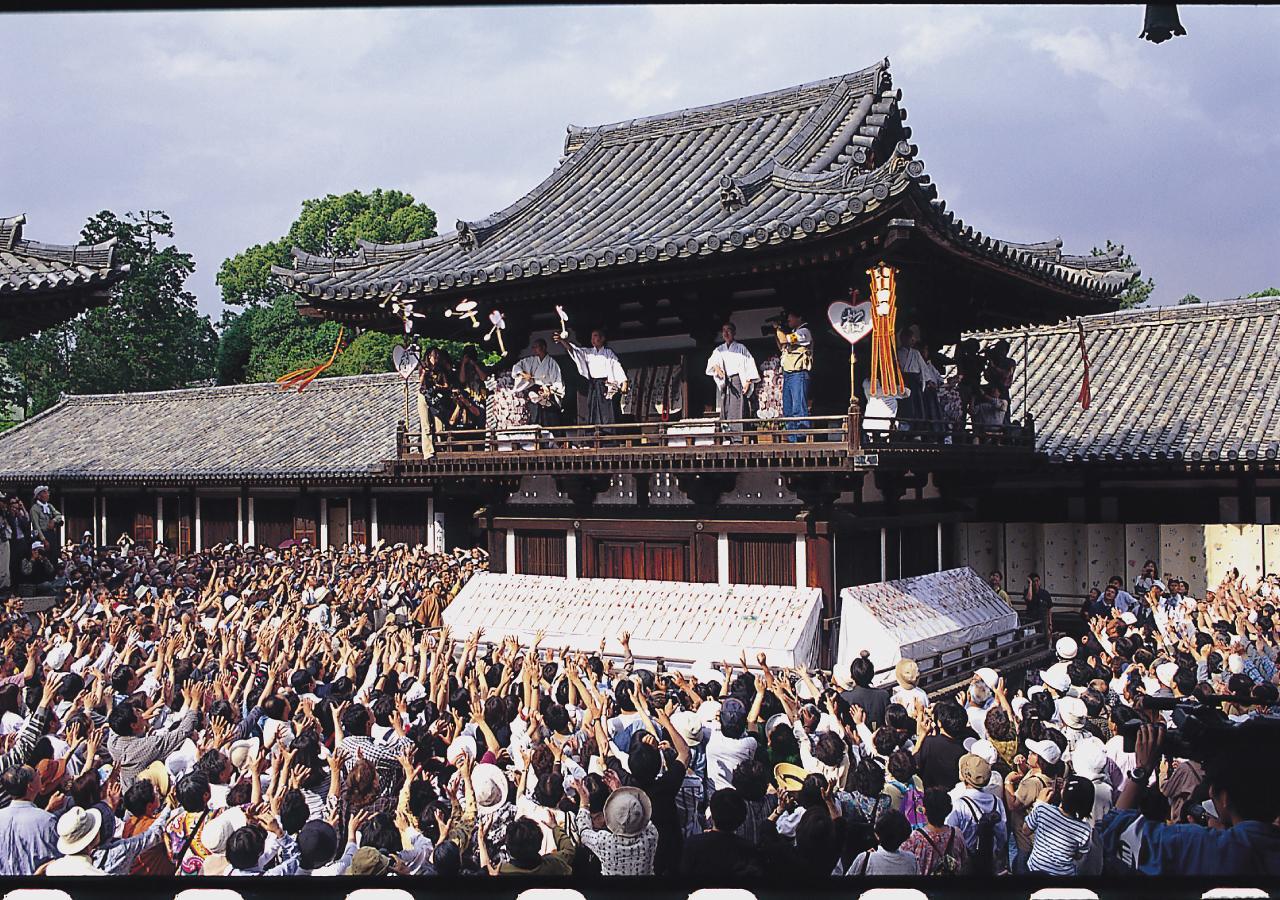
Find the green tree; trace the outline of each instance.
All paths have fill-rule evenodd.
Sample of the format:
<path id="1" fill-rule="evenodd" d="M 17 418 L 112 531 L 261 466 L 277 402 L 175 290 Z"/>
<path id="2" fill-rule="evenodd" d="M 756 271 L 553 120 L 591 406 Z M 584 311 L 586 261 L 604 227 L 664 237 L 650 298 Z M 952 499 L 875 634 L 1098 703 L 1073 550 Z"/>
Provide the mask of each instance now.
<path id="1" fill-rule="evenodd" d="M 1148 301 L 1155 287 L 1154 279 L 1150 277 L 1144 280 L 1139 278 L 1132 281 L 1117 297 L 1120 309 L 1129 309 L 1143 305 Z M 1136 265 L 1132 255 L 1126 252 L 1123 244 L 1116 244 L 1108 239 L 1105 248 L 1094 247 L 1091 251 L 1092 256 L 1108 255 L 1117 251 L 1121 256 L 1123 264 L 1127 267 L 1132 267 Z"/>
<path id="2" fill-rule="evenodd" d="M 195 297 L 183 287 L 194 270 L 193 258 L 173 245 L 174 230 L 171 218 L 160 210 L 146 210 L 121 216 L 104 210 L 87 221 L 81 239 L 94 243 L 116 238 L 116 259 L 130 265 L 129 276 L 114 286 L 108 306 L 89 310 L 69 322 L 0 348 L 7 398 L 30 415 L 52 406 L 64 392 L 80 394 L 165 390 L 213 376 L 218 337 L 209 319 L 198 312 Z"/>
<path id="3" fill-rule="evenodd" d="M 280 240 L 255 245 L 223 262 L 217 278 L 225 305 L 241 309 L 224 313 L 217 356 L 217 376 L 220 384 L 273 380 L 290 371 L 327 361 L 338 335 L 338 325 L 301 316 L 297 311 L 293 294 L 283 289 L 270 274 L 271 265 L 288 266 L 292 246 L 324 257 L 356 254 L 359 240 L 383 243 L 401 243 L 429 238 L 436 234 L 436 213 L 402 191 L 375 189 L 367 194 L 357 191 L 304 201 L 300 215 Z M 391 370 L 391 351 L 400 342 L 398 337 L 370 331 L 353 336 L 348 328 L 350 343 L 324 376 L 361 374 Z"/>
<path id="4" fill-rule="evenodd" d="M 1177 301 L 1177 305 L 1194 305 L 1203 303 L 1202 299 L 1192 293 L 1188 293 Z"/>
<path id="5" fill-rule="evenodd" d="M 1273 296 L 1280 296 L 1280 288 L 1272 287 L 1268 287 L 1268 288 L 1246 295 L 1246 299 L 1254 299 Z"/>

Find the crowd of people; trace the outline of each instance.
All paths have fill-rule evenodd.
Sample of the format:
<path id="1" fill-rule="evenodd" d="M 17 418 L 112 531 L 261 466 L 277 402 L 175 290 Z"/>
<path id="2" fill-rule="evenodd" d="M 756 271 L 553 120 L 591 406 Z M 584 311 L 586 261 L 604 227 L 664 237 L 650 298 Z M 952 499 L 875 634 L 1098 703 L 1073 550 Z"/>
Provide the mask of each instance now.
<path id="1" fill-rule="evenodd" d="M 1093 611 L 1084 637 L 1055 640 L 1056 662 L 1029 677 L 982 667 L 954 691 L 930 698 L 915 662 L 904 658 L 884 688 L 865 654 L 842 673 L 776 668 L 746 654 L 717 668 L 671 671 L 632 657 L 628 633 L 604 635 L 590 654 L 499 634 L 452 635 L 440 614 L 472 574 L 488 567 L 481 550 L 434 553 L 401 544 L 277 550 L 233 545 L 185 555 L 142 547 L 98 548 L 88 542 L 62 549 L 58 567 L 67 595 L 53 611 L 30 614 L 11 596 L 0 631 L 0 874 L 305 875 L 540 876 L 656 876 L 701 884 L 848 876 L 1031 873 L 1060 876 L 1118 873 L 1236 875 L 1280 873 L 1280 794 L 1268 768 L 1275 748 L 1277 583 L 1232 581 L 1204 600 L 1169 603 L 1153 575 L 1145 591 Z"/>

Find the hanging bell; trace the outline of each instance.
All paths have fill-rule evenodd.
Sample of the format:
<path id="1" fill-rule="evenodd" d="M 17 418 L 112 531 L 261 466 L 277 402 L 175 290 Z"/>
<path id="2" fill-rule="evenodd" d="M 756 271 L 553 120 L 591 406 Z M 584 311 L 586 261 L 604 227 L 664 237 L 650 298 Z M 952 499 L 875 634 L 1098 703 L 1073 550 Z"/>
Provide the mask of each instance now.
<path id="1" fill-rule="evenodd" d="M 1176 5 L 1172 4 L 1148 4 L 1146 7 L 1143 30 L 1139 37 L 1158 44 L 1175 36 L 1185 35 L 1187 32 L 1180 22 Z"/>

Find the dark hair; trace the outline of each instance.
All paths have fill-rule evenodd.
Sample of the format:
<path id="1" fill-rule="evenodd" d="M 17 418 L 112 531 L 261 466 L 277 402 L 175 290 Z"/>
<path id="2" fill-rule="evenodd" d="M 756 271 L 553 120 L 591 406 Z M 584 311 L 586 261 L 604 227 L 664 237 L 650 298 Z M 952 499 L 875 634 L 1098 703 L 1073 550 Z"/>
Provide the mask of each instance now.
<path id="1" fill-rule="evenodd" d="M 313 684 L 314 678 L 311 672 L 307 669 L 299 669 L 290 675 L 290 686 L 294 692 L 301 694 L 307 692 L 307 688 Z"/>
<path id="2" fill-rule="evenodd" d="M 875 673 L 874 665 L 868 657 L 862 656 L 858 656 L 850 665 L 850 675 L 852 679 L 858 686 L 867 687 L 870 685 Z"/>
<path id="3" fill-rule="evenodd" d="M 247 778 L 242 778 L 229 788 L 227 793 L 226 802 L 228 807 L 235 807 L 250 802 L 252 795 L 252 782 Z"/>
<path id="4" fill-rule="evenodd" d="M 567 735 L 571 733 L 568 713 L 564 706 L 553 702 L 542 714 L 544 722 L 551 731 L 563 735 Z"/>
<path id="5" fill-rule="evenodd" d="M 565 797 L 563 775 L 557 771 L 550 771 L 539 776 L 535 785 L 533 795 L 534 800 L 538 805 L 549 808 L 556 808 Z"/>
<path id="6" fill-rule="evenodd" d="M 236 869 L 244 870 L 256 868 L 265 848 L 266 832 L 262 827 L 255 824 L 247 824 L 233 832 L 227 842 L 225 852 L 228 863 Z"/>
<path id="7" fill-rule="evenodd" d="M 1016 730 L 1007 713 L 999 707 L 994 707 L 987 712 L 985 719 L 985 726 L 990 739 L 996 741 L 1007 741 L 1017 739 Z"/>
<path id="8" fill-rule="evenodd" d="M 445 840 L 437 844 L 431 855 L 431 863 L 436 872 L 437 876 L 449 878 L 459 876 L 461 869 L 461 854 L 458 846 L 453 840 Z"/>
<path id="9" fill-rule="evenodd" d="M 881 847 L 889 851 L 897 851 L 902 844 L 910 837 L 912 829 L 905 816 L 901 811 L 891 808 L 880 814 L 875 825 L 875 831 Z"/>
<path id="10" fill-rule="evenodd" d="M 915 773 L 916 766 L 912 754 L 904 750 L 897 750 L 888 755 L 887 765 L 889 774 L 896 780 L 905 784 L 909 783 Z"/>
<path id="11" fill-rule="evenodd" d="M 1238 818 L 1249 821 L 1273 822 L 1280 814 L 1280 782 L 1264 773 L 1263 763 L 1266 757 L 1259 754 L 1259 747 L 1268 746 L 1269 734 L 1261 721 L 1255 720 L 1238 727 L 1239 744 L 1212 756 L 1205 764 L 1205 778 L 1209 786 L 1227 794 L 1231 806 Z M 1249 742 L 1246 730 L 1253 733 L 1256 740 Z"/>
<path id="12" fill-rule="evenodd" d="M 369 728 L 369 711 L 363 704 L 354 704 L 344 710 L 340 720 L 344 735 L 365 735 Z"/>
<path id="13" fill-rule="evenodd" d="M 843 739 L 832 731 L 824 731 L 819 734 L 813 749 L 813 756 L 820 762 L 828 766 L 837 767 L 845 760 L 846 750 Z"/>
<path id="14" fill-rule="evenodd" d="M 227 756 L 217 749 L 209 749 L 196 762 L 193 769 L 206 775 L 212 783 L 221 783 L 219 779 L 229 761 Z"/>
<path id="15" fill-rule="evenodd" d="M 156 791 L 152 782 L 144 779 L 139 779 L 123 794 L 123 801 L 126 810 L 135 817 L 141 817 L 156 798 Z"/>
<path id="16" fill-rule="evenodd" d="M 129 682 L 135 677 L 135 672 L 133 668 L 127 665 L 121 665 L 114 670 L 111 677 L 111 687 L 117 693 L 127 693 L 129 690 Z"/>
<path id="17" fill-rule="evenodd" d="M 731 776 L 731 784 L 744 800 L 760 801 L 765 798 L 770 782 L 769 770 L 763 763 L 753 757 L 739 764 Z"/>
<path id="18" fill-rule="evenodd" d="M 34 770 L 25 766 L 15 765 L 4 771 L 3 775 L 0 775 L 0 788 L 13 799 L 21 799 L 25 797 L 35 777 Z"/>
<path id="19" fill-rule="evenodd" d="M 1062 793 L 1061 806 L 1063 812 L 1078 819 L 1083 819 L 1092 814 L 1095 796 L 1094 783 L 1080 776 L 1072 776 L 1067 779 Z"/>
<path id="20" fill-rule="evenodd" d="M 885 782 L 885 774 L 879 763 L 868 757 L 863 757 L 852 771 L 851 783 L 854 790 L 866 797 L 873 799 L 878 798 L 883 791 Z"/>
<path id="21" fill-rule="evenodd" d="M 90 769 L 73 780 L 71 784 L 70 794 L 76 805 L 82 808 L 90 808 L 101 800 L 101 784 L 97 769 Z"/>
<path id="22" fill-rule="evenodd" d="M 124 702 L 115 706 L 112 710 L 108 720 L 108 724 L 111 730 L 118 735 L 130 737 L 133 733 L 133 728 L 137 719 L 137 712 L 130 703 Z"/>
<path id="23" fill-rule="evenodd" d="M 199 772 L 191 772 L 178 782 L 176 789 L 176 798 L 186 812 L 203 812 L 206 808 L 207 795 L 209 794 L 209 782 L 207 776 Z"/>
<path id="24" fill-rule="evenodd" d="M 941 788 L 930 788 L 924 792 L 923 803 L 927 822 L 936 827 L 944 826 L 947 816 L 953 811 L 953 802 L 948 792 Z"/>
<path id="25" fill-rule="evenodd" d="M 873 750 L 880 755 L 887 756 L 897 751 L 902 745 L 902 733 L 891 728 L 885 727 L 877 730 L 872 737 Z"/>
<path id="26" fill-rule="evenodd" d="M 537 823 L 526 817 L 520 817 L 511 823 L 506 830 L 506 849 L 513 863 L 522 868 L 531 868 L 537 865 L 539 861 L 543 834 Z"/>
<path id="27" fill-rule="evenodd" d="M 632 776 L 640 787 L 646 787 L 654 783 L 658 776 L 661 766 L 661 759 L 659 751 L 655 748 L 638 740 L 632 742 L 629 752 L 628 762 Z"/>
<path id="28" fill-rule="evenodd" d="M 611 794 L 611 790 L 600 775 L 590 772 L 583 780 L 587 792 L 588 806 L 588 811 L 593 814 L 602 813 L 606 799 Z"/>
<path id="29" fill-rule="evenodd" d="M 935 718 L 942 730 L 952 737 L 959 737 L 968 723 L 966 712 L 953 700 L 943 700 L 934 705 Z"/>
<path id="30" fill-rule="evenodd" d="M 731 787 L 716 791 L 709 800 L 709 813 L 717 831 L 728 833 L 734 832 L 745 822 L 748 812 L 746 803 L 738 791 Z"/>
<path id="31" fill-rule="evenodd" d="M 306 799 L 301 790 L 293 788 L 286 791 L 281 798 L 279 820 L 284 831 L 289 834 L 295 834 L 300 831 L 310 818 L 310 811 Z"/>
<path id="32" fill-rule="evenodd" d="M 889 703 L 885 711 L 885 725 L 897 731 L 908 731 L 913 732 L 917 729 L 915 723 L 904 706 L 898 703 Z"/>

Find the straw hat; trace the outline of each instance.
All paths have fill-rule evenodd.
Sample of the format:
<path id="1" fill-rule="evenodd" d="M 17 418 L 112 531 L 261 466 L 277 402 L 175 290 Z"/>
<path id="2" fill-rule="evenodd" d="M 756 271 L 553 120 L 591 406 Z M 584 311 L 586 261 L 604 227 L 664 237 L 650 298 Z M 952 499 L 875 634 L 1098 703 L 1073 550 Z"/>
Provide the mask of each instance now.
<path id="1" fill-rule="evenodd" d="M 58 819 L 56 829 L 58 837 L 57 850 L 64 855 L 73 855 L 79 853 L 90 845 L 98 835 L 102 821 L 101 813 L 96 809 L 85 809 L 78 807 L 73 807 Z"/>
<path id="2" fill-rule="evenodd" d="M 355 876 L 383 876 L 390 870 L 391 865 L 387 857 L 374 847 L 366 846 L 358 849 L 352 857 L 347 874 Z"/>
<path id="3" fill-rule="evenodd" d="M 138 775 L 138 780 L 150 781 L 155 787 L 157 793 L 161 799 L 168 795 L 171 784 L 170 772 L 164 762 L 158 760 L 153 762 Z"/>
<path id="4" fill-rule="evenodd" d="M 250 759 L 260 752 L 261 741 L 257 737 L 234 741 L 230 746 L 229 757 L 233 767 L 237 770 L 243 769 Z"/>
<path id="5" fill-rule="evenodd" d="M 671 721 L 676 730 L 690 746 L 701 742 L 704 723 L 696 712 L 687 710 L 681 710 L 673 715 Z"/>
<path id="6" fill-rule="evenodd" d="M 790 791 L 795 791 L 799 790 L 808 774 L 803 768 L 789 763 L 779 763 L 774 768 L 775 783 L 779 789 L 784 789 Z"/>
<path id="7" fill-rule="evenodd" d="M 652 811 L 651 802 L 646 794 L 638 788 L 630 787 L 621 787 L 610 794 L 606 800 L 603 811 L 606 827 L 614 834 L 621 836 L 634 836 L 640 834 L 650 822 Z"/>
<path id="8" fill-rule="evenodd" d="M 899 686 L 905 690 L 911 690 L 915 688 L 918 682 L 920 673 L 917 663 L 911 659 L 903 658 L 895 665 L 894 676 Z"/>

